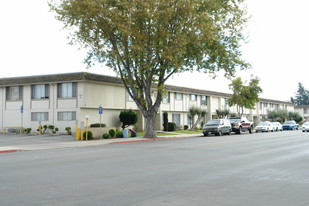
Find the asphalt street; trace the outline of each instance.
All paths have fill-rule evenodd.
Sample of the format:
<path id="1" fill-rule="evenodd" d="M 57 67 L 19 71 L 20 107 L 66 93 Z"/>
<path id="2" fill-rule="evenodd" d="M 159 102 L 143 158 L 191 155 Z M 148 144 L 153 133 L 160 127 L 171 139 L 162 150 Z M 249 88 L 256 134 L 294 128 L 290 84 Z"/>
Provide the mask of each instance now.
<path id="1" fill-rule="evenodd" d="M 303 133 L 299 131 L 287 131 L 285 132 L 259 133 L 216 137 L 196 137 L 164 141 L 136 142 L 128 144 L 113 144 L 92 146 L 52 149 L 0 154 L 0 195 L 1 205 L 104 205 L 149 206 L 166 205 L 249 206 L 309 206 L 309 133 Z"/>

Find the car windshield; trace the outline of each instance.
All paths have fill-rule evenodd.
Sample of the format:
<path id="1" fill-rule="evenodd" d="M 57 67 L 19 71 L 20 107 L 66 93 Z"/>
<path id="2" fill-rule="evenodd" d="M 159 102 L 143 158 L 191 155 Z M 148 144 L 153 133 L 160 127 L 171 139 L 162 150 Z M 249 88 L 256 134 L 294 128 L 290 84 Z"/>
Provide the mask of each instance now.
<path id="1" fill-rule="evenodd" d="M 208 121 L 206 125 L 208 126 L 213 125 L 219 125 L 220 124 L 220 120 L 212 120 Z"/>
<path id="2" fill-rule="evenodd" d="M 230 118 L 229 121 L 232 122 L 240 122 L 242 120 L 239 118 Z"/>
<path id="3" fill-rule="evenodd" d="M 269 124 L 266 122 L 262 122 L 257 125 L 259 126 L 267 126 Z"/>
<path id="4" fill-rule="evenodd" d="M 309 126 L 309 122 L 305 122 L 304 125 Z"/>
<path id="5" fill-rule="evenodd" d="M 283 124 L 295 124 L 295 122 L 293 121 L 287 121 Z"/>

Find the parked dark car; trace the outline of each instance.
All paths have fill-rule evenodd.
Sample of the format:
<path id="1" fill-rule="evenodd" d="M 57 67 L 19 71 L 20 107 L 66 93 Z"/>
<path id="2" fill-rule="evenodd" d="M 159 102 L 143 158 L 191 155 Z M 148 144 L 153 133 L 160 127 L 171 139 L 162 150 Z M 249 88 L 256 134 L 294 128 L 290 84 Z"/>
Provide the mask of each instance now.
<path id="1" fill-rule="evenodd" d="M 285 130 L 298 130 L 299 125 L 293 120 L 288 120 L 290 121 L 285 121 L 283 125 L 282 124 L 282 129 Z"/>
<path id="2" fill-rule="evenodd" d="M 214 120 L 209 120 L 206 124 L 203 129 L 203 132 L 204 136 L 208 136 L 210 134 L 215 134 L 217 136 L 221 136 L 222 134 L 226 134 L 230 135 L 231 133 L 231 126 L 230 122 L 226 119 L 212 119 Z"/>

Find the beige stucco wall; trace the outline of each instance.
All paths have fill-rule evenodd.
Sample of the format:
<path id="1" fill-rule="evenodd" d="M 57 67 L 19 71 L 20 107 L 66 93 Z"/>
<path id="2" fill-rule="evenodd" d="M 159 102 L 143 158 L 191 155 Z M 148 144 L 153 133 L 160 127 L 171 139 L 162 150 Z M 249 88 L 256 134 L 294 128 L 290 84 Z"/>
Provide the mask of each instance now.
<path id="1" fill-rule="evenodd" d="M 99 107 L 100 105 L 104 108 L 112 108 L 116 109 L 125 108 L 126 101 L 125 100 L 125 88 L 117 85 L 111 85 L 98 83 L 86 82 L 82 82 L 78 84 L 80 84 L 79 91 L 79 99 L 83 99 L 83 105 L 79 105 L 82 107 Z"/>

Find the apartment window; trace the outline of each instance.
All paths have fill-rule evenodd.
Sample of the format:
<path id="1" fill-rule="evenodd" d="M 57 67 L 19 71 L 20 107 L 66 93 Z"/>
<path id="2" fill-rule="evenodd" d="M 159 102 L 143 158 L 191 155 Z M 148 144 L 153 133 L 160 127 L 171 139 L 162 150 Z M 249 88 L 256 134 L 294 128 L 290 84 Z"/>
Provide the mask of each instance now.
<path id="1" fill-rule="evenodd" d="M 264 109 L 263 108 L 263 104 L 264 103 L 260 102 L 260 110 Z"/>
<path id="2" fill-rule="evenodd" d="M 31 121 L 48 121 L 49 119 L 49 117 L 48 112 L 32 112 L 31 115 Z"/>
<path id="3" fill-rule="evenodd" d="M 31 95 L 32 99 L 44 99 L 49 98 L 49 85 L 47 84 L 42 84 L 40 85 L 32 85 L 31 88 Z"/>
<path id="4" fill-rule="evenodd" d="M 180 125 L 180 114 L 172 114 L 172 123 L 173 121 L 176 125 Z"/>
<path id="5" fill-rule="evenodd" d="M 181 93 L 175 93 L 175 99 L 178 100 L 182 100 L 183 98 L 183 94 Z"/>
<path id="6" fill-rule="evenodd" d="M 58 84 L 58 98 L 75 98 L 77 93 L 77 83 L 60 83 L 62 84 Z"/>
<path id="7" fill-rule="evenodd" d="M 22 91 L 23 87 L 21 86 L 14 86 L 10 87 L 6 87 L 6 100 L 21 100 L 22 98 L 22 93 L 23 95 Z"/>
<path id="8" fill-rule="evenodd" d="M 76 112 L 72 112 L 68 111 L 70 112 L 58 112 L 58 121 L 69 121 L 76 120 Z"/>
<path id="9" fill-rule="evenodd" d="M 193 94 L 190 94 L 190 101 L 196 101 L 197 99 L 197 95 Z"/>
<path id="10" fill-rule="evenodd" d="M 170 92 L 167 93 L 167 94 L 163 96 L 162 103 L 166 103 L 164 104 L 170 103 Z"/>
<path id="11" fill-rule="evenodd" d="M 205 96 L 201 96 L 201 105 L 207 105 L 207 97 Z"/>

